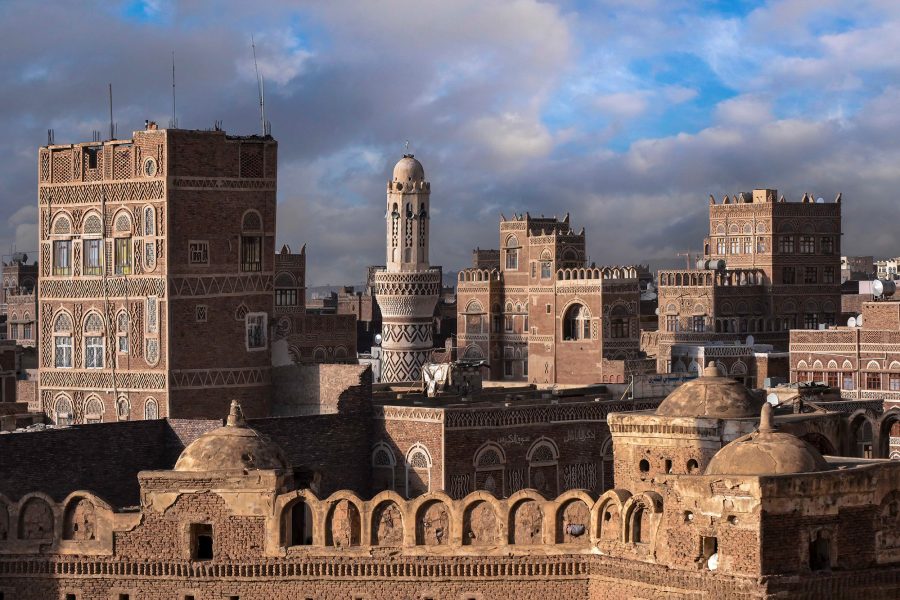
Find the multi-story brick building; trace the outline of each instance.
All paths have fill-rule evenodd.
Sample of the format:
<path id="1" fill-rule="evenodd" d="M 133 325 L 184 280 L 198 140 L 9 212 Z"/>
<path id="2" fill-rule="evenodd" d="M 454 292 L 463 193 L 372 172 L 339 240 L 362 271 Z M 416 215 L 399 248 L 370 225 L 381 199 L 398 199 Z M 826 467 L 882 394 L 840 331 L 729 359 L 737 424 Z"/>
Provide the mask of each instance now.
<path id="1" fill-rule="evenodd" d="M 639 361 L 639 291 L 638 272 L 635 267 L 598 267 L 586 264 L 585 233 L 571 230 L 568 215 L 564 219 L 531 217 L 528 213 L 500 221 L 500 267 L 463 269 L 458 275 L 457 292 L 458 320 L 458 347 L 463 358 L 488 358 L 491 378 L 551 384 L 583 384 L 599 382 L 623 383 L 627 376 L 646 367 L 646 361 Z M 475 264 L 494 264 L 493 252 L 478 249 L 472 254 Z"/>
<path id="2" fill-rule="evenodd" d="M 659 331 L 655 339 L 657 368 L 661 373 L 673 370 L 671 349 L 674 344 L 745 341 L 750 334 L 756 342 L 770 344 L 777 350 L 787 351 L 788 332 L 794 328 L 811 329 L 835 323 L 841 308 L 840 287 L 840 255 L 841 211 L 840 196 L 829 204 L 805 194 L 800 202 L 788 202 L 771 189 L 759 189 L 717 202 L 710 196 L 709 235 L 704 241 L 704 268 L 695 270 L 665 270 L 658 273 L 659 305 Z M 733 373 L 739 376 L 747 372 L 745 365 Z"/>
<path id="3" fill-rule="evenodd" d="M 37 308 L 35 290 L 38 277 L 37 263 L 28 264 L 28 257 L 23 253 L 15 253 L 8 263 L 4 262 L 2 268 L 2 287 L 0 287 L 0 317 L 5 316 L 6 324 L 6 338 L 14 341 L 21 346 L 33 348 L 36 342 L 36 330 Z"/>
<path id="4" fill-rule="evenodd" d="M 655 411 L 608 415 L 613 439 L 615 487 L 603 493 L 574 489 L 558 495 L 525 488 L 501 499 L 483 489 L 458 498 L 436 490 L 408 500 L 391 490 L 371 495 L 335 488 L 297 466 L 321 462 L 345 466 L 364 450 L 359 424 L 343 423 L 341 415 L 245 421 L 236 402 L 223 427 L 221 422 L 162 421 L 100 425 L 122 431 L 118 436 L 89 427 L 0 437 L 0 593 L 18 600 L 117 600 L 335 598 L 476 600 L 700 597 L 718 600 L 737 598 L 895 598 L 900 591 L 900 463 L 825 457 L 795 433 L 796 427 L 816 429 L 811 420 L 780 413 L 713 369 L 669 396 Z M 70 477 L 46 477 L 70 471 L 68 461 L 52 460 L 81 440 L 83 449 L 70 457 L 75 465 L 103 463 L 107 469 L 74 469 Z M 327 474 L 351 486 L 365 480 L 346 467 Z M 552 469 L 550 450 L 535 450 L 539 473 Z M 343 434 L 345 443 L 332 446 L 314 441 Z M 21 459 L 32 451 L 46 466 Z M 502 466 L 485 464 L 484 480 Z"/>
<path id="5" fill-rule="evenodd" d="M 219 413 L 232 397 L 241 399 L 250 415 L 266 415 L 270 392 L 271 357 L 267 322 L 273 310 L 274 239 L 276 212 L 277 143 L 270 137 L 234 137 L 219 131 L 160 130 L 152 123 L 129 139 L 42 147 L 38 155 L 38 179 L 40 262 L 39 297 L 39 398 L 41 408 L 60 423 L 169 416 L 194 417 Z"/>

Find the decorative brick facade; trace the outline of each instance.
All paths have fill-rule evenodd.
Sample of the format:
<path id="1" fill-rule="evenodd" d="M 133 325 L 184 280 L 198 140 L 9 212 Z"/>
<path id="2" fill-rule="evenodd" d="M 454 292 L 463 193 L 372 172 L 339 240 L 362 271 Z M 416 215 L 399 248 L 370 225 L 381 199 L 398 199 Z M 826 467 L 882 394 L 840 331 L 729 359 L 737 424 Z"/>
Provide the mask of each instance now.
<path id="1" fill-rule="evenodd" d="M 462 358 L 487 359 L 490 365 L 490 378 L 554 384 L 624 383 L 629 375 L 647 371 L 651 366 L 639 358 L 639 286 L 637 269 L 633 267 L 598 267 L 586 265 L 585 233 L 571 230 L 568 215 L 564 219 L 532 217 L 526 213 L 500 222 L 500 268 L 471 268 L 459 272 L 457 287 L 458 325 L 458 344 Z M 492 264 L 495 252 L 477 249 L 473 254 L 474 264 Z"/>
<path id="2" fill-rule="evenodd" d="M 742 342 L 751 334 L 757 343 L 771 344 L 776 350 L 787 351 L 789 329 L 815 329 L 821 324 L 834 324 L 841 310 L 840 281 L 841 206 L 839 197 L 832 203 L 820 203 L 805 194 L 800 202 L 788 202 L 774 190 L 759 189 L 717 202 L 710 196 L 709 218 L 710 234 L 704 241 L 703 257 L 709 269 L 659 271 L 659 332 L 655 339 L 658 372 L 671 372 L 675 369 L 671 349 L 673 344 L 702 343 L 715 341 Z M 742 376 L 750 370 L 748 364 L 735 364 L 734 376 Z"/>
<path id="3" fill-rule="evenodd" d="M 40 148 L 38 162 L 40 252 L 39 311 L 40 316 L 39 381 L 40 408 L 59 423 L 221 414 L 230 397 L 242 398 L 249 414 L 266 415 L 271 392 L 268 320 L 272 312 L 277 144 L 271 137 L 231 137 L 220 131 L 158 130 L 151 123 L 147 130 L 135 132 L 132 139 Z"/>

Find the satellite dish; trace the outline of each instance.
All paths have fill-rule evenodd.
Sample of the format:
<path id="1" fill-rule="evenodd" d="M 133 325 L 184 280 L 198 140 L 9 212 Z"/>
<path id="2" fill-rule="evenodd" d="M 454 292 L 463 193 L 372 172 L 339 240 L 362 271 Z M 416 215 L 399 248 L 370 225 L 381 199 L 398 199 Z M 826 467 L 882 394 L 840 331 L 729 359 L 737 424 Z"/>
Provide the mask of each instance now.
<path id="1" fill-rule="evenodd" d="M 753 335 L 749 335 L 746 337 L 745 344 L 747 346 L 753 346 L 755 342 L 755 339 Z"/>
<path id="2" fill-rule="evenodd" d="M 375 345 L 380 345 L 382 341 L 382 335 L 380 334 L 376 334 L 374 337 L 374 341 Z"/>
<path id="3" fill-rule="evenodd" d="M 872 282 L 871 287 L 873 295 L 877 297 L 881 296 L 888 297 L 893 296 L 896 291 L 896 283 L 892 280 L 876 280 Z"/>
<path id="4" fill-rule="evenodd" d="M 862 327 L 863 325 L 863 315 L 861 314 L 856 317 L 857 325 L 857 326 Z"/>
<path id="5" fill-rule="evenodd" d="M 824 204 L 825 202 L 824 198 L 820 197 L 815 200 L 816 204 Z"/>
<path id="6" fill-rule="evenodd" d="M 655 315 L 659 316 L 660 312 L 659 308 L 656 308 L 655 311 Z"/>
<path id="7" fill-rule="evenodd" d="M 857 321 L 855 317 L 850 317 L 847 322 L 847 326 L 850 327 L 856 327 L 857 325 Z"/>
<path id="8" fill-rule="evenodd" d="M 775 392 L 768 394 L 766 399 L 768 403 L 774 406 L 777 406 L 780 402 L 779 397 Z"/>

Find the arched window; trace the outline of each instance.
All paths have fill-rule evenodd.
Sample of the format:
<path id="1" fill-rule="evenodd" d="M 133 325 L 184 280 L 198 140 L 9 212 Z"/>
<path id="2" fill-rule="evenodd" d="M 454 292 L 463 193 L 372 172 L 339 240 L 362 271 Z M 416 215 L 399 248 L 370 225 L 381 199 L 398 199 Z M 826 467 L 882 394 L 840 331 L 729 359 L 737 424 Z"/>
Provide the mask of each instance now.
<path id="1" fill-rule="evenodd" d="M 306 545 L 311 545 L 313 542 L 313 519 L 312 512 L 308 504 L 302 499 L 298 499 L 284 509 L 282 520 L 282 537 L 283 543 L 286 547 Z"/>
<path id="2" fill-rule="evenodd" d="M 242 219 L 241 254 L 241 270 L 245 272 L 257 272 L 262 270 L 262 230 L 263 228 L 261 216 L 257 211 L 251 210 L 245 213 Z"/>
<path id="3" fill-rule="evenodd" d="M 630 322 L 627 309 L 621 305 L 617 305 L 610 312 L 610 338 L 625 338 L 629 336 L 630 332 Z"/>
<path id="4" fill-rule="evenodd" d="M 586 340 L 591 339 L 591 318 L 590 313 L 586 306 L 577 303 L 570 306 L 566 311 L 563 326 L 563 340 Z"/>
<path id="5" fill-rule="evenodd" d="M 325 363 L 327 359 L 327 355 L 326 351 L 324 347 L 319 346 L 314 349 L 313 356 L 313 361 L 317 363 Z"/>
<path id="6" fill-rule="evenodd" d="M 343 346 L 337 346 L 334 351 L 334 357 L 336 362 L 345 361 L 348 357 L 348 353 L 347 349 Z"/>
<path id="7" fill-rule="evenodd" d="M 505 497 L 505 468 L 506 460 L 504 450 L 498 445 L 490 442 L 483 445 L 474 455 L 475 477 L 475 489 L 488 491 L 497 497 Z"/>
<path id="8" fill-rule="evenodd" d="M 54 366 L 57 368 L 71 368 L 73 365 L 72 348 L 73 338 L 73 325 L 71 317 L 66 313 L 59 313 L 54 320 L 53 336 L 54 342 Z"/>
<path id="9" fill-rule="evenodd" d="M 465 321 L 465 333 L 470 334 L 479 334 L 486 333 L 485 315 L 482 305 L 476 300 L 471 300 L 466 307 L 464 319 Z"/>
<path id="10" fill-rule="evenodd" d="M 52 272 L 54 276 L 66 276 L 71 274 L 72 262 L 72 244 L 71 235 L 73 232 L 72 220 L 68 215 L 62 214 L 55 217 L 51 229 L 51 234 L 58 239 L 53 239 L 53 255 Z"/>
<path id="11" fill-rule="evenodd" d="M 85 401 L 84 418 L 85 423 L 98 423 L 102 422 L 103 414 L 103 405 L 100 399 L 95 396 L 91 396 Z"/>
<path id="12" fill-rule="evenodd" d="M 152 236 L 156 235 L 156 230 L 155 209 L 151 206 L 145 206 L 143 210 L 143 217 L 144 225 L 143 236 Z"/>
<path id="13" fill-rule="evenodd" d="M 549 497 L 554 497 L 558 495 L 558 463 L 559 453 L 556 444 L 548 438 L 542 437 L 533 443 L 526 455 L 529 465 L 529 486 L 540 491 Z"/>
<path id="14" fill-rule="evenodd" d="M 124 354 L 128 353 L 129 349 L 129 339 L 128 335 L 129 331 L 129 320 L 128 313 L 123 310 L 118 313 L 116 317 L 116 322 L 117 352 Z"/>
<path id="15" fill-rule="evenodd" d="M 104 354 L 105 350 L 104 337 L 104 327 L 103 320 L 100 314 L 95 312 L 91 312 L 85 317 L 83 329 L 84 333 L 84 362 L 85 368 L 92 369 L 100 369 L 104 367 Z"/>
<path id="16" fill-rule="evenodd" d="M 114 219 L 114 266 L 116 275 L 127 275 L 132 273 L 132 253 L 131 242 L 132 230 L 131 219 L 127 211 L 122 210 L 117 213 Z"/>
<path id="17" fill-rule="evenodd" d="M 103 261 L 103 244 L 102 235 L 103 229 L 101 219 L 99 215 L 95 213 L 91 213 L 84 218 L 82 230 L 83 231 L 82 242 L 82 274 L 88 276 L 97 276 L 102 275 Z"/>
<path id="18" fill-rule="evenodd" d="M 56 398 L 54 413 L 54 420 L 57 426 L 67 426 L 72 424 L 74 417 L 73 405 L 69 397 L 65 395 L 61 395 Z"/>
<path id="19" fill-rule="evenodd" d="M 425 493 L 431 490 L 430 478 L 432 463 L 430 454 L 424 445 L 417 443 L 408 451 L 406 459 L 406 494 L 409 499 Z"/>
<path id="20" fill-rule="evenodd" d="M 541 262 L 541 279 L 548 279 L 552 278 L 552 259 L 551 254 L 549 250 L 545 249 L 542 253 L 540 258 Z"/>
<path id="21" fill-rule="evenodd" d="M 512 235 L 506 239 L 506 270 L 518 270 L 519 266 L 518 258 L 519 252 L 519 242 L 516 236 Z"/>
<path id="22" fill-rule="evenodd" d="M 396 458 L 391 448 L 383 442 L 379 442 L 373 449 L 372 453 L 371 462 L 373 474 L 373 490 L 376 492 L 384 490 L 391 490 L 395 489 L 395 478 Z"/>
<path id="23" fill-rule="evenodd" d="M 158 402 L 154 398 L 150 397 L 145 400 L 144 409 L 144 419 L 149 420 L 154 420 L 159 418 L 159 411 Z"/>
<path id="24" fill-rule="evenodd" d="M 84 218 L 82 230 L 83 234 L 89 236 L 102 236 L 103 230 L 101 218 L 97 213 L 90 213 Z"/>
<path id="25" fill-rule="evenodd" d="M 128 421 L 130 414 L 130 405 L 128 399 L 122 395 L 117 401 L 116 407 L 117 417 L 119 421 Z"/>

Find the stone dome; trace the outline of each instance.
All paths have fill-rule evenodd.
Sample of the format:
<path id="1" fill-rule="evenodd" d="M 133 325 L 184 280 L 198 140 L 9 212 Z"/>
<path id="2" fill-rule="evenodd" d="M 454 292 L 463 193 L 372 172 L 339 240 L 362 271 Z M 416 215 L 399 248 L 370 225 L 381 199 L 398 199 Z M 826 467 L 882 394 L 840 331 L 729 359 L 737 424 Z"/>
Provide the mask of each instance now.
<path id="1" fill-rule="evenodd" d="M 772 406 L 766 402 L 762 409 L 758 431 L 737 439 L 725 446 L 713 456 L 706 470 L 706 475 L 744 475 L 755 476 L 806 473 L 823 471 L 831 468 L 820 453 L 810 444 L 791 434 L 779 432 L 774 428 L 772 420 Z"/>
<path id="2" fill-rule="evenodd" d="M 740 382 L 720 375 L 714 363 L 710 362 L 701 376 L 678 387 L 661 402 L 656 411 L 656 415 L 675 417 L 705 417 L 725 419 L 756 417 L 764 400 L 754 395 Z"/>
<path id="3" fill-rule="evenodd" d="M 393 181 L 404 183 L 412 181 L 424 181 L 425 178 L 423 165 L 411 154 L 404 154 L 403 158 L 398 161 L 394 167 L 393 172 Z"/>
<path id="4" fill-rule="evenodd" d="M 187 446 L 181 454 L 174 467 L 174 471 L 198 472 L 221 471 L 281 470 L 287 468 L 287 463 L 279 447 L 246 425 L 240 405 L 237 401 L 232 401 L 230 413 L 227 419 L 226 425 L 204 434 Z"/>

